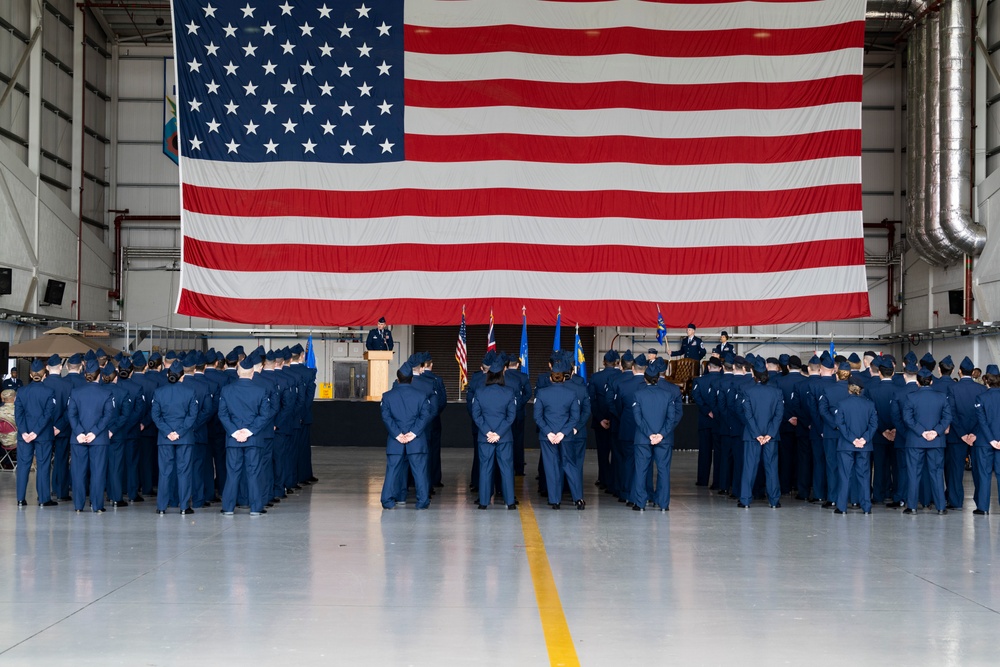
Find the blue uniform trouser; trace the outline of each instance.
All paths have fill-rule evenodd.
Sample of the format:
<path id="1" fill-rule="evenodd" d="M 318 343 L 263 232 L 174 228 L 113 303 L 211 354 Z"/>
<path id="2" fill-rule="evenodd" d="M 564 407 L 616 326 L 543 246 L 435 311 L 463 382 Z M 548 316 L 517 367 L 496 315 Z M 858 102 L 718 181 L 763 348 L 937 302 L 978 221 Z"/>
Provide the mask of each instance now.
<path id="1" fill-rule="evenodd" d="M 525 467 L 525 415 L 523 409 L 516 412 L 515 419 L 512 425 L 513 446 L 512 455 L 514 470 L 516 475 L 523 475 Z M 438 468 L 437 472 L 438 476 L 437 482 L 440 482 L 440 455 L 438 461 Z"/>
<path id="2" fill-rule="evenodd" d="M 971 448 L 974 462 L 973 471 L 976 481 L 975 501 L 977 509 L 987 512 L 990 510 L 991 496 L 990 482 L 995 474 L 998 486 L 998 493 L 1000 493 L 1000 451 L 989 446 L 985 447 L 978 446 Z"/>
<path id="3" fill-rule="evenodd" d="M 221 493 L 225 485 L 226 475 L 226 434 L 222 432 L 212 438 L 209 444 L 209 453 L 215 473 L 214 487 L 217 491 L 217 493 L 221 498 Z"/>
<path id="4" fill-rule="evenodd" d="M 598 423 L 594 429 L 595 435 L 598 469 L 598 482 L 606 487 L 610 487 L 614 485 L 610 482 L 611 470 L 611 460 L 612 442 L 613 434 L 610 428 L 605 429 Z"/>
<path id="5" fill-rule="evenodd" d="M 383 507 L 388 509 L 395 506 L 400 492 L 398 488 L 402 485 L 404 499 L 406 490 L 406 476 L 408 467 L 413 471 L 417 500 L 417 509 L 423 509 L 429 506 L 429 488 L 426 468 L 427 462 L 427 453 L 403 453 L 387 453 L 387 467 L 380 500 Z"/>
<path id="6" fill-rule="evenodd" d="M 480 464 L 478 450 L 478 429 L 473 421 L 471 427 L 473 459 L 470 477 L 470 484 L 474 487 L 478 487 L 480 470 Z M 541 466 L 541 459 L 539 462 L 539 466 Z M 541 473 L 541 468 L 538 469 Z"/>
<path id="7" fill-rule="evenodd" d="M 478 443 L 478 454 L 480 463 L 479 500 L 479 505 L 489 505 L 491 497 L 490 489 L 492 485 L 495 468 L 499 469 L 501 480 L 501 487 L 505 505 L 510 505 L 514 503 L 514 479 L 513 444 L 511 440 L 494 444 Z"/>
<path id="8" fill-rule="evenodd" d="M 586 438 L 578 436 L 574 437 L 566 437 L 559 445 L 561 452 L 562 474 L 569 489 L 570 495 L 574 502 L 583 499 L 583 467 L 586 449 Z M 587 431 L 583 431 L 584 436 Z"/>
<path id="9" fill-rule="evenodd" d="M 259 484 L 262 505 L 269 503 L 273 497 L 273 471 L 274 438 L 263 438 L 260 450 L 259 475 L 260 479 Z"/>
<path id="10" fill-rule="evenodd" d="M 872 463 L 872 492 L 871 497 L 873 502 L 880 503 L 890 494 L 892 489 L 889 465 L 892 455 L 892 443 L 877 434 L 873 440 Z"/>
<path id="11" fill-rule="evenodd" d="M 171 503 L 170 479 L 175 473 L 178 487 L 177 494 L 180 509 L 187 509 L 191 503 L 192 473 L 192 457 L 194 445 L 158 445 L 158 464 L 159 476 L 157 498 L 157 509 L 164 512 Z"/>
<path id="12" fill-rule="evenodd" d="M 813 479 L 813 464 L 811 443 L 807 431 L 797 428 L 795 436 L 797 450 L 796 459 L 796 470 L 798 495 L 804 498 L 815 497 L 811 492 Z"/>
<path id="13" fill-rule="evenodd" d="M 248 501 L 251 512 L 259 512 L 263 509 L 262 496 L 260 489 L 260 447 L 256 446 L 246 447 L 227 447 L 227 476 L 222 498 L 222 511 L 231 512 L 235 510 L 239 481 L 241 476 L 245 477 L 248 488 Z M 197 446 L 204 448 L 202 444 Z"/>
<path id="14" fill-rule="evenodd" d="M 608 489 L 614 497 L 625 498 L 629 491 L 622 489 L 622 486 L 625 473 L 622 469 L 624 465 L 625 455 L 625 448 L 632 445 L 619 439 L 612 433 L 611 448 L 611 475 L 608 485 Z"/>
<path id="15" fill-rule="evenodd" d="M 905 500 L 909 492 L 909 483 L 908 448 L 904 446 L 902 435 L 897 435 L 897 439 L 893 444 L 893 449 L 897 472 L 896 483 L 892 498 L 895 504 Z"/>
<path id="16" fill-rule="evenodd" d="M 134 500 L 139 494 L 139 475 L 140 441 L 137 436 L 125 439 L 124 455 L 125 453 L 125 493 L 130 500 Z"/>
<path id="17" fill-rule="evenodd" d="M 838 438 L 824 435 L 822 443 L 825 463 L 827 494 L 825 498 L 829 501 L 836 501 L 839 491 L 839 465 L 837 453 Z M 836 437 L 837 431 L 830 427 L 826 429 Z"/>
<path id="18" fill-rule="evenodd" d="M 870 494 L 862 492 L 869 486 L 871 457 L 871 451 L 857 450 L 859 451 L 838 451 L 838 494 L 836 498 L 836 508 L 842 511 L 846 510 L 848 502 L 849 490 L 853 488 L 858 488 L 862 490 L 858 499 L 863 511 L 870 512 L 872 505 Z"/>
<path id="19" fill-rule="evenodd" d="M 286 452 L 286 477 L 284 483 L 285 490 L 291 489 L 296 485 L 296 435 L 297 431 L 293 429 L 286 433 L 287 440 L 285 444 Z"/>
<path id="20" fill-rule="evenodd" d="M 970 452 L 970 447 L 965 443 L 961 441 L 956 443 L 946 442 L 944 466 L 946 486 L 946 498 L 948 505 L 958 508 L 962 508 L 964 500 L 964 488 L 965 458 Z"/>
<path id="21" fill-rule="evenodd" d="M 40 442 L 24 443 L 19 440 L 17 447 L 17 466 L 16 470 L 17 492 L 17 501 L 26 501 L 26 494 L 32 458 L 37 456 L 36 475 L 36 489 L 39 503 L 51 501 L 50 472 L 52 449 L 52 442 Z"/>
<path id="22" fill-rule="evenodd" d="M 80 510 L 84 508 L 87 491 L 87 473 L 90 472 L 90 495 L 92 509 L 96 511 L 104 508 L 107 471 L 108 451 L 109 447 L 105 445 L 98 445 L 94 446 L 75 443 L 71 443 L 71 471 L 73 500 L 75 509 Z"/>
<path id="23" fill-rule="evenodd" d="M 273 442 L 273 456 L 274 470 L 273 489 L 272 498 L 283 498 L 287 497 L 285 491 L 284 480 L 287 476 L 286 466 L 287 462 L 286 450 L 287 436 L 282 432 L 276 432 Z"/>
<path id="24" fill-rule="evenodd" d="M 820 499 L 828 499 L 828 483 L 826 471 L 826 461 L 822 436 L 810 434 L 810 445 L 812 453 L 813 468 L 813 497 Z"/>
<path id="25" fill-rule="evenodd" d="M 148 426 L 142 432 L 139 439 L 139 475 L 140 493 L 152 494 L 158 474 L 158 457 L 157 432 L 154 426 Z"/>
<path id="26" fill-rule="evenodd" d="M 546 439 L 540 440 L 541 458 L 544 464 L 544 473 L 549 504 L 559 504 L 561 500 L 563 487 L 563 458 L 565 454 L 562 450 L 562 444 L 555 445 Z"/>
<path id="27" fill-rule="evenodd" d="M 311 438 L 311 424 L 304 423 L 299 431 L 299 435 L 297 443 L 297 482 L 307 482 L 313 475 L 311 457 L 310 436 Z"/>
<path id="28" fill-rule="evenodd" d="M 909 483 L 909 488 L 907 494 L 907 506 L 914 509 L 918 507 L 920 491 L 920 483 L 926 469 L 929 478 L 930 494 L 937 509 L 942 511 L 946 506 L 943 479 L 944 446 L 934 448 L 907 448 L 907 456 Z"/>
<path id="29" fill-rule="evenodd" d="M 713 459 L 714 465 L 712 468 L 712 478 L 710 488 L 715 489 L 720 488 L 721 474 L 720 469 L 722 465 L 722 435 L 716 423 L 711 430 L 711 434 L 713 453 Z"/>
<path id="30" fill-rule="evenodd" d="M 698 454 L 696 480 L 696 485 L 701 486 L 708 486 L 712 462 L 713 450 L 712 433 L 710 425 L 705 425 L 709 427 L 700 427 L 698 430 Z M 707 422 L 709 418 L 700 416 L 701 420 Z"/>
<path id="31" fill-rule="evenodd" d="M 742 481 L 744 474 L 744 458 L 742 448 L 742 436 L 730 436 L 730 449 L 732 457 L 732 481 L 729 490 L 730 494 L 734 496 L 738 496 L 742 487 Z"/>
<path id="32" fill-rule="evenodd" d="M 428 429 L 428 446 L 427 465 L 429 482 L 432 486 L 441 483 L 442 476 L 441 461 L 441 444 L 442 428 L 440 415 L 436 415 L 432 420 Z M 523 467 L 523 425 L 522 427 L 522 447 L 521 451 L 522 469 Z"/>
<path id="33" fill-rule="evenodd" d="M 753 489 L 760 463 L 762 462 L 766 481 L 766 492 L 770 506 L 774 506 L 779 502 L 781 493 L 778 471 L 778 441 L 773 439 L 763 446 L 756 440 L 743 440 L 743 475 L 740 488 L 740 503 L 750 506 L 753 496 Z"/>
<path id="34" fill-rule="evenodd" d="M 53 439 L 53 460 L 51 474 L 51 489 L 58 499 L 66 499 L 70 494 L 70 474 L 69 470 L 70 442 L 68 433 L 65 435 L 61 434 Z"/>
<path id="35" fill-rule="evenodd" d="M 789 493 L 795 485 L 795 472 L 797 448 L 795 433 L 795 428 L 786 422 L 782 424 L 779 432 L 778 445 L 778 471 L 781 494 Z"/>
<path id="36" fill-rule="evenodd" d="M 119 502 L 123 500 L 124 491 L 125 451 L 125 444 L 124 440 L 117 437 L 112 437 L 111 443 L 108 447 L 107 452 L 108 456 L 106 477 L 107 475 L 106 486 L 108 497 L 112 502 Z"/>
<path id="37" fill-rule="evenodd" d="M 202 442 L 197 442 L 194 446 L 192 453 L 192 507 L 201 509 L 211 496 L 206 495 L 208 491 L 205 486 L 205 481 L 203 472 L 204 468 L 204 462 L 208 455 L 208 448 L 206 443 Z"/>
<path id="38" fill-rule="evenodd" d="M 618 466 L 618 475 L 616 487 L 616 493 L 617 497 L 627 500 L 631 498 L 632 482 L 635 473 L 634 456 L 634 446 L 632 442 L 619 439 L 613 444 L 618 445 L 614 451 L 616 456 L 620 454 Z M 544 440 L 543 445 L 548 442 Z"/>
<path id="39" fill-rule="evenodd" d="M 644 508 L 649 500 L 649 490 L 646 482 L 655 465 L 657 478 L 656 488 L 652 497 L 654 503 L 662 509 L 668 508 L 670 500 L 670 471 L 673 448 L 672 443 L 662 442 L 655 446 L 648 443 L 633 444 L 634 460 L 634 468 L 633 485 L 630 495 L 630 499 L 637 507 Z"/>

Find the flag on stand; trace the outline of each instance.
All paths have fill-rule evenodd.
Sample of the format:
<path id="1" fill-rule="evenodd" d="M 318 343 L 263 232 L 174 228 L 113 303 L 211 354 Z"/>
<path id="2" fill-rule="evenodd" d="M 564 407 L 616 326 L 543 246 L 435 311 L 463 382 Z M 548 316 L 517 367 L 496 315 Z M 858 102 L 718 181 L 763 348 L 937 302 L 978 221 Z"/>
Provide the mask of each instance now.
<path id="1" fill-rule="evenodd" d="M 461 323 L 458 336 L 458 340 L 456 345 L 455 358 L 459 365 L 460 377 L 460 390 L 464 390 L 468 383 L 467 348 L 467 337 L 465 309 L 463 305 Z"/>
<path id="2" fill-rule="evenodd" d="M 494 334 L 494 320 L 492 310 L 490 314 L 488 333 L 487 347 L 487 351 L 496 351 L 496 344 Z"/>
<path id="3" fill-rule="evenodd" d="M 829 346 L 829 353 L 831 358 L 835 358 L 836 357 L 835 346 L 834 341 L 831 339 Z"/>
<path id="4" fill-rule="evenodd" d="M 576 326 L 574 353 L 576 372 L 583 380 L 586 380 L 586 361 L 579 333 L 579 323 Z"/>
<path id="5" fill-rule="evenodd" d="M 498 323 L 513 324 L 523 304 L 544 322 L 562 305 L 573 323 L 648 327 L 649 295 L 675 295 L 663 308 L 680 319 L 667 325 L 763 324 L 855 318 L 869 314 L 862 221 L 861 118 L 866 0 L 735 2 L 731 0 L 668 0 L 617 2 L 546 2 L 535 0 L 380 0 L 372 5 L 314 0 L 253 3 L 172 1 L 180 161 L 182 238 L 180 313 L 233 322 L 346 326 L 366 325 L 384 314 L 397 324 L 449 325 L 454 311 L 467 303 L 470 322 L 484 323 L 491 308 Z M 642 243 L 622 243 L 622 229 Z M 401 262 L 417 250 L 420 262 Z"/>
<path id="6" fill-rule="evenodd" d="M 665 340 L 666 332 L 666 325 L 659 307 L 657 304 L 657 338 L 658 344 L 663 345 Z"/>
<path id="7" fill-rule="evenodd" d="M 528 342 L 526 318 L 526 309 L 522 306 L 522 328 L 519 354 L 520 370 L 523 374 L 530 376 L 528 365 Z"/>
<path id="8" fill-rule="evenodd" d="M 308 338 L 305 362 L 306 367 L 312 369 L 316 369 L 316 362 L 313 339 L 311 333 Z"/>
<path id="9" fill-rule="evenodd" d="M 561 331 L 561 306 L 556 319 L 554 340 L 553 347 L 553 351 L 558 351 L 562 348 L 560 347 Z"/>

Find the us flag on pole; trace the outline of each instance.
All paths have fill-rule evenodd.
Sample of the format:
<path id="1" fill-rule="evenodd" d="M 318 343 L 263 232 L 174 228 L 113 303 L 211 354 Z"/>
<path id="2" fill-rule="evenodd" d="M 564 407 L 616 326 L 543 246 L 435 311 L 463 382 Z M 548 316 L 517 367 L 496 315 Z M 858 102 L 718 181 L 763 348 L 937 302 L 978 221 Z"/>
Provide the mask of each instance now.
<path id="1" fill-rule="evenodd" d="M 456 346 L 455 358 L 459 365 L 460 377 L 460 390 L 465 388 L 468 383 L 467 348 L 467 340 L 466 317 L 464 306 L 462 312 L 462 318 Z"/>
<path id="2" fill-rule="evenodd" d="M 466 302 L 470 322 L 514 323 L 526 305 L 544 322 L 562 307 L 570 323 L 645 326 L 655 303 L 663 304 L 668 326 L 775 323 L 850 318 L 869 315 L 861 211 L 861 105 L 865 0 L 618 0 L 598 1 L 492 0 L 279 0 L 174 0 L 173 5 L 181 159 L 183 254 L 179 313 L 215 319 L 262 324 L 369 325 L 383 315 L 394 322 L 446 325 Z"/>

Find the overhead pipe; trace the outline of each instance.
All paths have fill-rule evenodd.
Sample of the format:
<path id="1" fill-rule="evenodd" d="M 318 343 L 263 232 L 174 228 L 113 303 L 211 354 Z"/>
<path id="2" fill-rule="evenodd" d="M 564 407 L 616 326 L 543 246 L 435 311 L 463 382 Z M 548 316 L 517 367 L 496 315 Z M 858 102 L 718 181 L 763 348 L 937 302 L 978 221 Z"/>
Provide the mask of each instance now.
<path id="1" fill-rule="evenodd" d="M 117 213 L 113 223 L 115 238 L 115 284 L 114 289 L 108 292 L 108 298 L 113 299 L 121 299 L 121 292 L 123 268 L 123 255 L 121 241 L 121 234 L 124 222 L 180 222 L 180 215 L 129 215 L 129 209 L 123 210 L 113 210 L 108 212 Z"/>

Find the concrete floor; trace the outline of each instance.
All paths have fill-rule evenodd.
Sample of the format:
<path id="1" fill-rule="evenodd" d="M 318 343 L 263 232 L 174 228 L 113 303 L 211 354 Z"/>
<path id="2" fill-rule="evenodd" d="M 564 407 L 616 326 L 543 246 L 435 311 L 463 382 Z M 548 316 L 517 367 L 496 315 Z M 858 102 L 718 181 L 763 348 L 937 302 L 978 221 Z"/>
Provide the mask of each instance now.
<path id="1" fill-rule="evenodd" d="M 379 499 L 385 456 L 377 449 L 314 449 L 318 484 L 294 495 L 263 517 L 222 517 L 216 507 L 188 516 L 156 516 L 151 501 L 101 515 L 73 513 L 72 506 L 15 508 L 14 475 L 0 472 L 0 560 L 6 573 L 0 580 L 0 665 L 514 665 L 521 667 L 550 664 L 521 525 L 522 511 L 477 511 L 466 491 L 470 450 L 445 450 L 445 483 L 429 511 L 381 510 Z M 974 518 L 970 509 L 943 517 L 925 513 L 913 518 L 877 507 L 870 518 L 854 512 L 843 516 L 786 498 L 778 511 L 759 504 L 748 511 L 693 484 L 694 452 L 675 454 L 671 513 L 629 511 L 593 486 L 594 460 L 588 451 L 587 511 L 550 510 L 542 499 L 519 488 L 519 497 L 531 501 L 576 653 L 582 665 L 982 665 L 997 665 L 997 628 L 1000 623 L 1000 511 Z M 537 450 L 529 452 L 529 470 L 537 459 Z"/>

